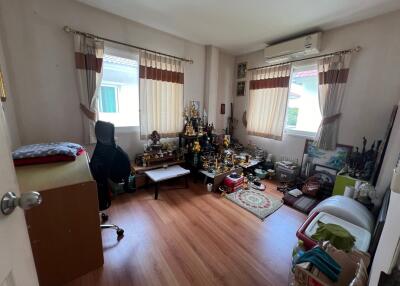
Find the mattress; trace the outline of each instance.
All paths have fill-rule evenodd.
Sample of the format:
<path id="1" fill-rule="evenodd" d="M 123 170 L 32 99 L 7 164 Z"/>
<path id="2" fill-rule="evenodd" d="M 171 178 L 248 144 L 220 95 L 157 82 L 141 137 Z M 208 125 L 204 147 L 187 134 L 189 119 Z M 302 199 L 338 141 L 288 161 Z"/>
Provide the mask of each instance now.
<path id="1" fill-rule="evenodd" d="M 310 215 L 316 212 L 325 212 L 349 222 L 365 229 L 372 234 L 374 229 L 375 224 L 375 220 L 371 212 L 364 206 L 360 203 L 353 199 L 347 197 L 341 196 L 333 196 L 318 204 L 311 212 Z"/>
<path id="2" fill-rule="evenodd" d="M 79 156 L 77 156 L 75 161 L 67 161 L 54 163 L 35 165 L 20 166 L 16 167 L 17 179 L 21 192 L 30 191 L 39 191 L 51 189 L 91 181 L 93 180 L 89 166 L 89 161 L 86 153 L 84 153 Z"/>

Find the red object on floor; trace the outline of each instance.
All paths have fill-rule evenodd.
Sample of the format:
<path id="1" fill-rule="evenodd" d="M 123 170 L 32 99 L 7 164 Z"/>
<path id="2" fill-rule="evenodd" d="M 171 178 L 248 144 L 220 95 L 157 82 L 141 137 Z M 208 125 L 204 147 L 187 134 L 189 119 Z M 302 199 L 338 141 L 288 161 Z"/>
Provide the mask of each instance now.
<path id="1" fill-rule="evenodd" d="M 297 230 L 296 235 L 298 238 L 298 239 L 303 241 L 305 243 L 303 244 L 306 250 L 309 250 L 318 244 L 318 242 L 314 240 L 307 236 L 306 237 L 305 231 L 309 225 L 319 213 L 319 212 L 315 211 L 312 215 L 307 218 L 305 222 L 301 225 L 299 229 Z"/>
<path id="2" fill-rule="evenodd" d="M 232 193 L 237 191 L 241 189 L 243 189 L 243 185 L 240 185 L 240 186 L 233 188 L 225 186 L 225 189 L 227 193 Z"/>
<path id="3" fill-rule="evenodd" d="M 224 183 L 225 188 L 229 194 L 236 191 L 242 188 L 243 186 L 244 181 L 244 177 L 242 176 L 241 176 L 238 178 L 233 178 L 229 176 L 227 176 L 226 178 L 225 176 Z"/>

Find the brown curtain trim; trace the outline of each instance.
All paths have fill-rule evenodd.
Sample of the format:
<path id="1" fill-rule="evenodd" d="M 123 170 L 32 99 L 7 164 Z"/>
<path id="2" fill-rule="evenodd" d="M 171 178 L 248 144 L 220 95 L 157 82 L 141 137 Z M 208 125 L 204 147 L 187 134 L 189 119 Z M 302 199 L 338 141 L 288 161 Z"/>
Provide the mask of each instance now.
<path id="1" fill-rule="evenodd" d="M 78 52 L 75 52 L 75 58 L 76 68 L 78 69 L 89 70 L 93 70 L 100 74 L 102 66 L 103 59 L 101 58 L 96 58 L 96 56 L 91 54 L 86 54 Z"/>
<path id="2" fill-rule="evenodd" d="M 80 104 L 80 108 L 83 113 L 91 120 L 95 121 L 96 119 L 96 114 L 90 110 L 85 106 L 81 103 Z"/>
<path id="3" fill-rule="evenodd" d="M 139 73 L 139 77 L 145 79 L 149 79 L 163 81 L 184 84 L 184 73 L 165 70 L 152 67 L 148 67 L 141 65 L 140 66 Z"/>
<path id="4" fill-rule="evenodd" d="M 323 124 L 321 125 L 325 125 L 333 122 L 338 119 L 341 115 L 341 113 L 339 113 L 337 114 L 323 118 L 321 123 Z"/>
<path id="5" fill-rule="evenodd" d="M 249 131 L 248 130 L 248 134 L 254 136 L 262 137 L 276 140 L 280 141 L 282 140 L 282 136 L 280 136 L 269 134 L 259 132 Z"/>
<path id="6" fill-rule="evenodd" d="M 255 80 L 250 80 L 250 88 L 251 90 L 260 89 L 265 89 L 283 87 L 289 87 L 289 81 L 290 77 L 288 76 L 286 77 L 281 77 L 265 79 Z"/>
<path id="7" fill-rule="evenodd" d="M 339 70 L 330 70 L 323 72 L 319 72 L 319 83 L 320 85 L 325 84 L 344 83 L 348 82 L 347 81 L 349 70 L 350 69 L 343 69 Z"/>

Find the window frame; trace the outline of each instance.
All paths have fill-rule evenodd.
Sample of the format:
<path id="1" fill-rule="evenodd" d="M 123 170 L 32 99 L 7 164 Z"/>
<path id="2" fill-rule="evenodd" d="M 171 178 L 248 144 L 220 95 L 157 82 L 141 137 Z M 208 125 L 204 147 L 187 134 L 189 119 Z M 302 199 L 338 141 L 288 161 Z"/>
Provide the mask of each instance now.
<path id="1" fill-rule="evenodd" d="M 98 102 L 97 100 L 98 104 L 98 112 L 105 113 L 118 113 L 119 111 L 119 99 L 120 87 L 118 84 L 114 84 L 110 82 L 107 82 L 103 84 L 103 80 L 100 86 L 100 90 L 101 92 L 101 87 L 110 87 L 114 88 L 115 92 L 115 97 L 116 111 L 114 112 L 102 112 L 100 111 L 101 101 L 101 97 L 102 95 L 100 91 L 100 94 Z"/>
<path id="2" fill-rule="evenodd" d="M 289 103 L 289 96 L 292 85 L 292 79 L 293 73 L 296 68 L 317 67 L 318 69 L 317 61 L 315 60 L 306 60 L 308 61 L 301 62 L 295 63 L 297 64 L 292 64 L 289 82 L 288 97 L 286 107 L 285 119 L 284 134 L 289 135 L 303 137 L 307 138 L 314 139 L 318 131 L 314 132 L 306 131 L 287 128 L 286 122 L 287 122 Z M 318 76 L 317 79 L 318 81 Z"/>
<path id="3" fill-rule="evenodd" d="M 128 48 L 121 48 L 121 46 L 112 44 L 108 42 L 105 46 L 104 55 L 108 55 L 123 58 L 134 60 L 138 63 L 138 71 L 139 73 L 140 58 L 139 54 L 136 50 Z M 140 102 L 138 111 L 139 120 L 138 125 L 118 126 L 113 123 L 115 127 L 115 133 L 120 134 L 136 132 L 140 129 Z M 106 81 L 102 81 L 100 85 L 117 87 L 117 112 L 119 112 L 119 96 L 121 91 L 121 87 L 118 82 Z M 138 100 L 140 101 L 140 97 L 139 93 L 140 91 L 139 87 L 140 81 L 139 74 L 137 83 L 138 85 Z M 100 106 L 99 102 L 100 96 L 98 96 L 97 103 L 97 112 L 100 113 Z M 103 63 L 104 65 L 104 60 Z"/>

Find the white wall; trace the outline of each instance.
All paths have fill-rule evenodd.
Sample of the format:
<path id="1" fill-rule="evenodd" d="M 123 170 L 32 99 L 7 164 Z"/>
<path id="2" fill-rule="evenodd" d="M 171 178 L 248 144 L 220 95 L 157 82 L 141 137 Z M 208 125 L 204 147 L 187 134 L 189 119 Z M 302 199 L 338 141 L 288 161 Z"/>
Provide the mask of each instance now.
<path id="1" fill-rule="evenodd" d="M 206 48 L 206 54 L 205 77 L 205 83 L 204 81 L 205 88 L 204 105 L 207 113 L 208 119 L 207 117 L 208 122 L 212 122 L 216 123 L 217 110 L 218 90 L 219 63 L 219 58 L 220 52 L 218 48 L 213 46 L 208 45 Z"/>
<path id="2" fill-rule="evenodd" d="M 19 131 L 17 121 L 15 114 L 14 97 L 14 93 L 11 87 L 9 77 L 9 73 L 8 64 L 6 59 L 4 49 L 5 51 L 5 45 L 3 39 L 3 34 L 0 28 L 0 66 L 3 76 L 4 85 L 7 97 L 6 102 L 0 103 L 1 108 L 3 108 L 6 120 L 8 131 L 10 143 L 12 149 L 20 145 Z"/>
<path id="3" fill-rule="evenodd" d="M 400 56 L 400 34 L 395 27 L 400 27 L 400 11 L 392 13 L 325 32 L 322 39 L 322 52 L 325 53 L 354 47 L 358 45 L 362 46 L 362 51 L 353 57 L 342 109 L 342 116 L 340 124 L 339 143 L 360 146 L 364 135 L 368 140 L 369 146 L 374 139 L 383 139 L 393 105 L 398 103 L 400 96 L 400 82 L 399 78 Z M 250 140 L 256 143 L 279 158 L 282 155 L 295 157 L 301 160 L 305 141 L 304 137 L 285 135 L 282 141 L 278 141 L 256 137 L 248 136 L 241 122 L 243 111 L 247 109 L 248 91 L 245 97 L 234 96 L 235 107 L 235 117 L 240 120 L 239 126 L 236 130 L 236 135 L 245 145 Z M 237 57 L 236 63 L 247 61 L 249 68 L 265 65 L 263 50 Z"/>
<path id="4" fill-rule="evenodd" d="M 26 144 L 39 142 L 69 140 L 67 141 L 83 142 L 82 116 L 80 112 L 75 75 L 72 35 L 66 33 L 62 30 L 63 26 L 68 25 L 75 29 L 84 31 L 166 53 L 193 59 L 195 64 L 185 64 L 185 102 L 192 100 L 200 101 L 203 107 L 205 62 L 205 47 L 125 19 L 70 0 L 0 0 L 0 23 L 5 35 L 9 53 L 7 54 L 10 70 L 10 79 L 15 89 L 16 112 L 18 119 L 21 143 Z M 136 153 L 142 151 L 143 147 L 139 140 L 138 128 L 132 132 L 117 134 L 119 144 L 132 156 Z"/>
<path id="5" fill-rule="evenodd" d="M 385 155 L 378 180 L 376 185 L 376 189 L 380 194 L 384 194 L 390 184 L 392 177 L 393 173 L 393 169 L 395 168 L 400 157 L 400 111 L 398 111 L 393 127 L 390 138 Z M 400 100 L 398 104 L 400 105 Z"/>
<path id="6" fill-rule="evenodd" d="M 234 74 L 235 58 L 227 53 L 220 52 L 219 59 L 219 64 L 218 87 L 218 95 L 216 111 L 216 119 L 215 126 L 218 131 L 227 128 L 227 120 L 230 115 L 231 109 L 230 105 L 233 101 L 233 92 Z M 225 104 L 225 113 L 223 116 L 221 113 L 221 104 Z"/>
<path id="7" fill-rule="evenodd" d="M 233 101 L 233 87 L 234 75 L 235 57 L 224 52 L 218 48 L 213 46 L 206 46 L 206 62 L 205 85 L 205 99 L 204 99 L 206 111 L 208 112 L 208 121 L 214 123 L 215 131 L 218 134 L 224 133 L 227 126 L 227 120 L 230 114 L 230 105 Z M 221 104 L 225 104 L 225 114 L 221 114 Z"/>

